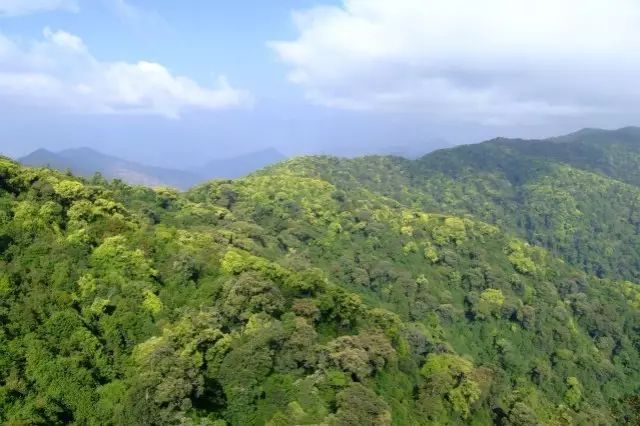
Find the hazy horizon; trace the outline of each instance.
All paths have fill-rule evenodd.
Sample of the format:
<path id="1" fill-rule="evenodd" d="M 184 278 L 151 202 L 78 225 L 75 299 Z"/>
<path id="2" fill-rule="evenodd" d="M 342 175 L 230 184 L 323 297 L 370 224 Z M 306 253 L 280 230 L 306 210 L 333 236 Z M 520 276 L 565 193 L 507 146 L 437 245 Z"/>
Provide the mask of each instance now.
<path id="1" fill-rule="evenodd" d="M 123 148 L 119 143 L 97 145 L 88 143 L 82 145 L 82 140 L 74 140 L 77 144 L 65 142 L 58 144 L 49 143 L 41 146 L 29 145 L 24 150 L 16 149 L 13 153 L 0 148 L 0 153 L 14 159 L 20 159 L 42 149 L 55 153 L 74 149 L 89 148 L 101 154 L 144 165 L 185 171 L 204 166 L 208 161 L 231 159 L 270 150 L 274 150 L 288 157 L 293 157 L 307 155 L 330 155 L 344 157 L 356 157 L 370 155 L 396 155 L 412 158 L 428 154 L 434 151 L 461 145 L 481 143 L 497 138 L 530 139 L 543 139 L 567 135 L 590 127 L 582 127 L 554 133 L 542 132 L 531 132 L 524 135 L 518 133 L 487 135 L 480 139 L 460 139 L 455 142 L 451 140 L 440 138 L 422 141 L 417 141 L 414 145 L 401 143 L 375 146 L 364 145 L 347 147 L 326 146 L 318 145 L 318 149 L 308 149 L 299 151 L 279 148 L 275 145 L 244 145 L 240 147 L 228 146 L 229 149 L 220 149 L 220 145 L 213 151 L 208 156 L 199 151 L 174 152 L 170 159 L 164 159 L 165 152 L 156 152 L 154 156 L 150 156 L 146 153 L 138 154 L 134 151 L 127 152 L 126 144 Z M 605 130 L 615 130 L 627 127 L 637 127 L 633 124 L 607 128 L 601 127 L 594 128 Z M 179 162 L 175 157 L 176 154 L 182 157 Z"/>
<path id="2" fill-rule="evenodd" d="M 619 0 L 615 8 L 603 0 L 523 3 L 505 9 L 500 0 L 476 3 L 408 0 L 286 0 L 274 5 L 261 2 L 221 2 L 198 5 L 197 13 L 189 6 L 170 1 L 130 0 L 26 0 L 18 2 L 0 0 L 0 124 L 3 130 L 0 152 L 16 158 L 42 147 L 53 151 L 85 146 L 125 159 L 163 167 L 192 167 L 207 159 L 229 157 L 272 147 L 289 156 L 322 153 L 350 156 L 391 152 L 399 146 L 421 153 L 451 145 L 474 143 L 498 137 L 540 138 L 569 133 L 585 127 L 616 128 L 638 124 L 634 77 L 640 68 L 640 59 L 633 48 L 640 35 L 634 16 L 640 12 L 640 4 Z"/>

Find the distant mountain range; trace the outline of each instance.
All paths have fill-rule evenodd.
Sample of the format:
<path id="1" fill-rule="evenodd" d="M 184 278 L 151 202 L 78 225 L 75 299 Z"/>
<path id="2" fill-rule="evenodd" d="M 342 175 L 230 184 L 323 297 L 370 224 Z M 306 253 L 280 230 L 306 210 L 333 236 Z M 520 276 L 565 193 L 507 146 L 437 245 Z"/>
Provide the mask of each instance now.
<path id="1" fill-rule="evenodd" d="M 235 157 L 216 159 L 210 161 L 203 166 L 189 170 L 164 168 L 146 165 L 104 154 L 90 148 L 85 147 L 54 152 L 44 149 L 39 149 L 24 157 L 17 160 L 21 163 L 28 166 L 50 167 L 59 170 L 69 170 L 75 174 L 89 178 L 98 172 L 108 179 L 120 179 L 131 184 L 136 184 L 155 187 L 160 186 L 169 186 L 181 189 L 186 189 L 207 180 L 219 178 L 235 178 L 243 176 L 264 167 L 286 159 L 286 156 L 274 149 L 268 149 Z"/>
<path id="2" fill-rule="evenodd" d="M 442 149 L 454 147 L 455 144 L 446 140 L 441 138 L 427 140 L 422 143 L 416 143 L 412 144 L 408 143 L 388 146 L 381 149 L 379 153 L 374 153 L 381 155 L 389 155 L 401 157 L 408 159 L 417 159 L 434 151 Z"/>
<path id="3" fill-rule="evenodd" d="M 277 163 L 287 159 L 285 155 L 273 148 L 270 148 L 229 158 L 221 158 L 212 160 L 207 163 L 196 171 L 198 174 L 206 179 L 225 178 L 235 178 L 243 176 L 269 165 Z"/>

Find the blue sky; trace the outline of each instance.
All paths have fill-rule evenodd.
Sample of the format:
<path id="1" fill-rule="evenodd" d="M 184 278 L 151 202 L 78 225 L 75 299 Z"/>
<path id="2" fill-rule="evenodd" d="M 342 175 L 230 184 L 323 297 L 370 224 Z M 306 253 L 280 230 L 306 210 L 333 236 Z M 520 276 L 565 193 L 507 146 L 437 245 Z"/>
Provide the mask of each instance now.
<path id="1" fill-rule="evenodd" d="M 136 11 L 131 17 L 118 11 L 118 0 L 79 0 L 78 11 L 56 10 L 3 19 L 0 23 L 3 33 L 27 39 L 41 38 L 43 28 L 48 27 L 80 36 L 96 56 L 105 61 L 137 61 L 142 58 L 168 65 L 177 74 L 185 74 L 202 81 L 209 79 L 212 72 L 230 74 L 242 85 L 257 85 L 253 89 L 268 89 L 267 80 L 278 81 L 286 69 L 265 45 L 267 40 L 295 37 L 296 33 L 290 18 L 291 12 L 297 7 L 313 7 L 318 1 L 298 0 L 279 0 L 275 3 L 247 0 L 202 0 L 187 2 L 171 0 L 129 0 L 125 3 Z M 256 80 L 255 68 L 263 69 L 266 75 Z"/>
<path id="2" fill-rule="evenodd" d="M 537 2 L 490 0 L 480 3 L 467 0 L 191 0 L 0 0 L 0 125 L 3 129 L 0 151 L 17 157 L 42 146 L 53 150 L 86 145 L 132 159 L 167 166 L 189 166 L 211 159 L 273 146 L 288 154 L 325 152 L 350 155 L 407 149 L 417 152 L 454 143 L 470 143 L 497 136 L 543 137 L 587 127 L 615 127 L 639 123 L 637 73 L 640 69 L 640 6 L 635 0 L 541 0 Z"/>

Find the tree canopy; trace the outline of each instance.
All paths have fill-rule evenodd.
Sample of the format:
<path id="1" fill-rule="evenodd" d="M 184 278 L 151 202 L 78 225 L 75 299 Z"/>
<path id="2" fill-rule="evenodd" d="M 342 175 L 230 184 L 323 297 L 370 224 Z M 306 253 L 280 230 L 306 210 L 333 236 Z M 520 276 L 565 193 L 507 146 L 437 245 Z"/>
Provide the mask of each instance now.
<path id="1" fill-rule="evenodd" d="M 640 287 L 636 284 L 634 235 L 616 240 L 634 225 L 635 186 L 554 162 L 544 173 L 508 187 L 504 173 L 471 171 L 455 178 L 434 170 L 418 179 L 416 170 L 426 166 L 392 158 L 337 159 L 318 157 L 290 161 L 239 180 L 210 182 L 186 192 L 130 186 L 118 181 L 80 179 L 46 169 L 24 168 L 5 158 L 0 164 L 0 424 L 62 424 L 325 425 L 494 424 L 499 425 L 634 424 L 640 414 Z M 610 209 L 619 209 L 620 221 L 603 221 Z"/>

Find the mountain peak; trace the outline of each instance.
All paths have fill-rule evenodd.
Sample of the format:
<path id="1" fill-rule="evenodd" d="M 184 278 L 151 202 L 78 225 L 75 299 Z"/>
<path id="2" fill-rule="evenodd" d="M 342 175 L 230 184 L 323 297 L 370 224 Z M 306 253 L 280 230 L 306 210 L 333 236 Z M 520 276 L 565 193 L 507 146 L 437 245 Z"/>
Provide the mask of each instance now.
<path id="1" fill-rule="evenodd" d="M 64 167 L 59 167 L 60 161 L 59 155 L 53 152 L 43 148 L 39 148 L 26 156 L 18 159 L 18 162 L 28 166 L 51 166 L 55 168 L 66 168 Z"/>
<path id="2" fill-rule="evenodd" d="M 56 156 L 57 154 L 52 151 L 48 150 L 44 148 L 40 148 L 33 151 L 29 154 L 22 158 L 25 158 L 23 159 L 30 158 L 38 158 L 46 156 L 47 157 Z"/>

